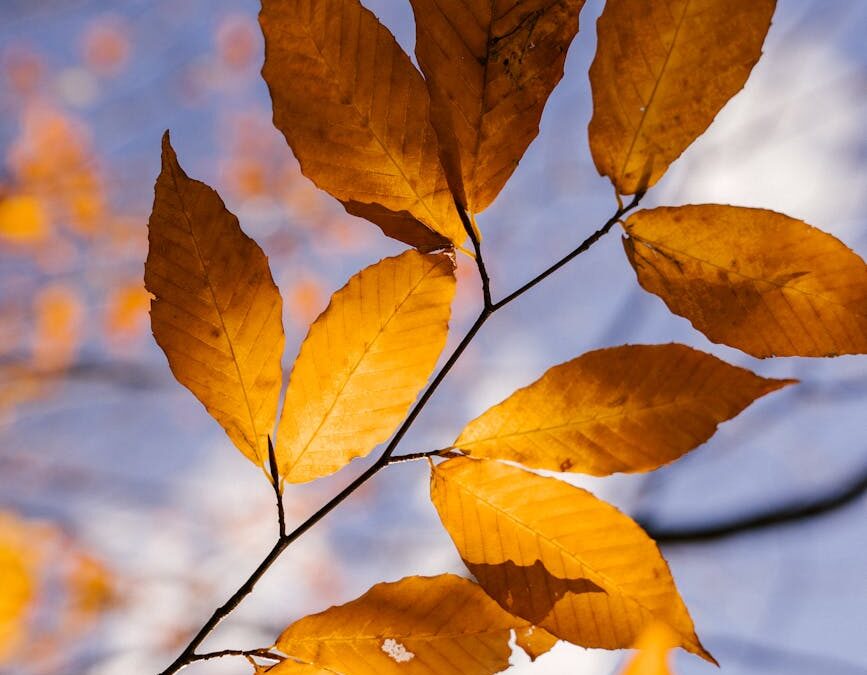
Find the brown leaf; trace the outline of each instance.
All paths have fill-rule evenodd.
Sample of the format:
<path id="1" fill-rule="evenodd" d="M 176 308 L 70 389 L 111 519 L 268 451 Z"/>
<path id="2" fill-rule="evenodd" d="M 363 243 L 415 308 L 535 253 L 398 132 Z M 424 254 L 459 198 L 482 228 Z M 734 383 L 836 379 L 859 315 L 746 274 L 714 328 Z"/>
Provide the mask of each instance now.
<path id="1" fill-rule="evenodd" d="M 290 378 L 278 430 L 276 453 L 282 477 L 291 482 L 304 482 L 335 472 L 352 459 L 366 454 L 393 433 L 429 377 L 446 342 L 451 303 L 455 290 L 454 262 L 449 254 L 422 254 L 411 249 L 396 257 L 385 259 L 352 277 L 347 284 L 333 295 L 328 308 L 316 319 L 303 343 Z"/>
<path id="2" fill-rule="evenodd" d="M 643 288 L 661 297 L 674 313 L 685 317 L 712 341 L 735 347 L 756 357 L 785 356 L 830 356 L 867 353 L 867 266 L 861 258 L 834 237 L 799 220 L 768 210 L 716 205 L 691 205 L 680 207 L 663 207 L 634 213 L 624 225 L 629 238 L 624 240 L 625 250 Z"/>
<path id="3" fill-rule="evenodd" d="M 515 169 L 528 146 L 538 133 L 542 112 L 549 95 L 562 77 L 566 52 L 578 29 L 578 17 L 585 0 L 460 0 L 453 2 L 438 0 L 411 0 L 416 24 L 416 54 L 431 94 L 431 119 L 440 140 L 440 152 L 451 186 L 463 206 L 473 213 L 480 213 L 493 201 Z"/>
<path id="4" fill-rule="evenodd" d="M 260 21 L 265 39 L 266 55 L 262 73 L 271 93 L 275 125 L 283 132 L 305 175 L 344 204 L 348 212 L 373 220 L 389 236 L 425 250 L 461 243 L 466 237 L 438 158 L 437 137 L 429 119 L 429 96 L 422 77 L 385 27 L 356 0 L 263 0 Z"/>
<path id="5" fill-rule="evenodd" d="M 593 351 L 548 370 L 539 380 L 521 389 L 468 424 L 453 445 L 474 456 L 513 461 L 534 468 L 602 475 L 620 472 L 650 471 L 678 458 L 712 437 L 719 423 L 736 416 L 757 398 L 795 381 L 764 379 L 744 369 L 732 366 L 711 355 L 677 344 L 657 345 L 628 345 Z"/>
<path id="6" fill-rule="evenodd" d="M 239 449 L 253 462 L 264 467 L 268 458 L 267 437 L 273 430 L 282 379 L 281 358 L 284 345 L 281 296 L 273 281 L 266 257 L 260 247 L 242 231 L 236 217 L 228 211 L 217 193 L 203 183 L 189 178 L 179 165 L 167 132 L 163 138 L 162 170 L 156 181 L 154 206 L 149 222 L 149 250 L 145 268 L 145 286 L 155 297 L 151 305 L 151 323 L 155 339 L 166 354 L 174 376 L 198 398 Z"/>
<path id="7" fill-rule="evenodd" d="M 590 72 L 594 111 L 589 127 L 590 147 L 599 174 L 609 177 L 620 194 L 635 194 L 654 185 L 674 160 L 704 132 L 727 101 L 741 89 L 759 58 L 775 7 L 775 0 L 609 0 L 597 24 L 598 47 Z"/>
<path id="8" fill-rule="evenodd" d="M 549 611 L 537 624 L 557 637 L 585 647 L 622 648 L 631 646 L 642 629 L 654 620 L 663 621 L 676 632 L 680 646 L 712 661 L 696 637 L 691 619 L 677 591 L 667 565 L 656 546 L 634 521 L 582 489 L 552 478 L 546 478 L 500 462 L 459 457 L 432 467 L 431 496 L 443 523 L 466 564 L 485 566 L 478 581 L 492 596 L 519 613 L 531 608 L 534 619 L 548 607 Z M 542 582 L 554 578 L 565 581 L 552 587 Z M 565 583 L 566 579 L 580 582 L 574 588 Z"/>
<path id="9" fill-rule="evenodd" d="M 377 584 L 356 600 L 301 619 L 288 627 L 277 640 L 277 647 L 283 652 L 312 664 L 355 675 L 421 674 L 488 675 L 499 672 L 508 666 L 511 650 L 508 644 L 512 628 L 525 628 L 527 623 L 500 609 L 474 582 L 449 574 L 433 577 L 407 577 L 397 582 Z"/>

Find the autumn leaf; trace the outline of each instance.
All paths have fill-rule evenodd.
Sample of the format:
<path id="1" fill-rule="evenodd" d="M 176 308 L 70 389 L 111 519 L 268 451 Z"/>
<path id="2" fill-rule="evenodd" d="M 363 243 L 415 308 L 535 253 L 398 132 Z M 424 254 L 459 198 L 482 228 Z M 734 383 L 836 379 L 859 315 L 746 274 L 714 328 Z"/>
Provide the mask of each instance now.
<path id="1" fill-rule="evenodd" d="M 266 55 L 262 73 L 271 93 L 275 125 L 281 130 L 301 165 L 301 171 L 318 186 L 342 202 L 348 212 L 369 219 L 381 227 L 386 234 L 426 251 L 461 243 L 466 237 L 438 157 L 436 134 L 429 120 L 429 96 L 422 77 L 387 29 L 357 0 L 333 0 L 312 3 L 301 0 L 263 0 L 260 21 L 265 39 Z"/>
<path id="2" fill-rule="evenodd" d="M 440 0 L 411 0 L 416 24 L 416 54 L 431 94 L 431 120 L 440 140 L 440 153 L 452 188 L 463 206 L 473 213 L 481 212 L 492 202 L 516 168 L 526 149 L 538 133 L 542 112 L 549 95 L 562 77 L 566 52 L 578 29 L 578 17 L 585 0 L 525 0 L 514 2 L 487 0 L 466 0 L 444 3 Z"/>
<path id="3" fill-rule="evenodd" d="M 304 482 L 335 472 L 354 458 L 367 454 L 394 431 L 432 372 L 446 341 L 451 302 L 455 291 L 454 261 L 448 253 L 422 254 L 411 249 L 396 257 L 385 259 L 353 276 L 346 285 L 334 294 L 326 311 L 315 321 L 303 343 L 290 378 L 278 430 L 276 453 L 282 477 L 291 482 Z"/>
<path id="4" fill-rule="evenodd" d="M 593 115 L 589 127 L 590 150 L 599 173 L 610 178 L 619 194 L 634 194 L 653 186 L 685 149 L 706 130 L 726 102 L 742 88 L 760 55 L 776 4 L 774 0 L 609 0 L 597 24 L 597 52 L 589 72 L 593 99 Z"/>
<path id="5" fill-rule="evenodd" d="M 629 660 L 619 675 L 673 675 L 669 664 L 671 647 L 674 637 L 668 627 L 660 622 L 654 622 L 643 631 L 634 645 L 639 651 Z"/>
<path id="6" fill-rule="evenodd" d="M 19 194 L 6 197 L 0 197 L 0 242 L 4 239 L 11 242 L 23 244 L 27 243 L 34 244 L 44 241 L 49 233 L 48 218 L 43 205 L 38 198 L 31 195 Z"/>
<path id="7" fill-rule="evenodd" d="M 343 675 L 336 671 L 309 664 L 288 659 L 272 666 L 255 666 L 254 671 L 254 675 Z"/>
<path id="8" fill-rule="evenodd" d="M 867 353 L 867 267 L 862 259 L 836 238 L 799 220 L 769 210 L 716 205 L 691 205 L 680 207 L 663 207 L 634 213 L 626 222 L 625 250 L 643 288 L 661 297 L 672 312 L 685 317 L 712 341 L 735 347 L 756 357 L 785 356 L 829 356 Z"/>
<path id="9" fill-rule="evenodd" d="M 508 666 L 511 650 L 509 643 L 512 628 L 526 626 L 525 622 L 504 611 L 473 582 L 451 574 L 445 574 L 433 577 L 407 577 L 397 582 L 377 584 L 356 600 L 301 619 L 288 627 L 277 640 L 277 647 L 287 654 L 315 665 L 354 675 L 421 674 L 487 675 L 499 672 Z"/>
<path id="10" fill-rule="evenodd" d="M 622 648 L 631 646 L 641 630 L 653 621 L 663 621 L 673 629 L 682 647 L 712 661 L 696 637 L 690 616 L 676 589 L 669 570 L 655 544 L 634 521 L 582 489 L 499 462 L 458 457 L 432 467 L 431 498 L 462 558 L 482 586 L 502 607 L 537 624 L 555 636 L 585 647 Z"/>
<path id="11" fill-rule="evenodd" d="M 705 353 L 677 344 L 657 345 L 628 345 L 593 351 L 548 370 L 539 380 L 515 393 L 468 424 L 453 445 L 474 456 L 514 461 L 534 468 L 602 475 L 620 472 L 649 471 L 674 460 L 709 439 L 719 423 L 737 415 L 755 399 L 794 381 L 766 379 Z"/>
<path id="12" fill-rule="evenodd" d="M 516 629 L 516 644 L 529 656 L 532 661 L 551 650 L 558 643 L 558 638 L 541 627 L 531 625 L 524 628 Z"/>
<path id="13" fill-rule="evenodd" d="M 151 305 L 151 323 L 155 339 L 166 354 L 174 376 L 198 398 L 239 449 L 254 463 L 264 466 L 268 458 L 267 439 L 273 428 L 282 380 L 281 359 L 284 344 L 281 297 L 270 273 L 267 259 L 260 247 L 243 233 L 236 217 L 228 211 L 217 193 L 203 183 L 189 178 L 182 170 L 166 133 L 163 139 L 162 169 L 156 182 L 154 206 L 149 222 L 149 250 L 145 268 L 145 286 L 155 297 Z"/>

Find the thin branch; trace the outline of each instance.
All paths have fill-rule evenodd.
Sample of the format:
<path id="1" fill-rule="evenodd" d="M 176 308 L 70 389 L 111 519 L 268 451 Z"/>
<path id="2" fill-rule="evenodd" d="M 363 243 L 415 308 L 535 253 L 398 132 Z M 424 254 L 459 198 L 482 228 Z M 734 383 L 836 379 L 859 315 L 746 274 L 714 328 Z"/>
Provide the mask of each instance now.
<path id="1" fill-rule="evenodd" d="M 280 537 L 271 550 L 242 586 L 222 605 L 217 608 L 179 656 L 160 675 L 172 675 L 197 659 L 196 649 L 224 618 L 230 614 L 253 590 L 258 581 L 288 547 L 382 469 L 392 463 L 392 457 L 398 445 L 440 385 L 484 324 L 491 315 L 533 287 L 589 248 L 610 230 L 613 225 L 627 212 L 636 206 L 643 194 L 637 194 L 627 207 L 619 207 L 613 216 L 599 229 L 569 254 L 513 293 L 497 303 L 491 301 L 490 283 L 481 253 L 481 246 L 475 229 L 465 211 L 458 205 L 458 211 L 476 252 L 476 262 L 482 284 L 484 305 L 475 321 L 429 384 L 394 435 L 383 452 L 375 462 L 293 531 Z M 410 460 L 396 457 L 395 462 Z"/>
<path id="2" fill-rule="evenodd" d="M 285 517 L 285 511 L 278 467 L 274 447 L 270 435 L 268 437 L 269 466 L 271 482 L 274 489 L 276 499 L 278 516 L 279 537 L 282 538 L 286 537 L 287 531 Z"/>
<path id="3" fill-rule="evenodd" d="M 479 233 L 465 210 L 455 198 L 455 205 L 460 217 L 465 230 L 473 245 L 475 253 L 475 260 L 481 281 L 484 306 L 487 310 L 493 312 L 495 308 L 493 304 L 490 286 L 490 279 L 486 269 L 482 253 Z"/>
<path id="4" fill-rule="evenodd" d="M 638 519 L 639 523 L 653 539 L 662 544 L 683 543 L 695 543 L 713 541 L 751 532 L 760 531 L 779 526 L 816 518 L 842 508 L 854 502 L 867 492 L 867 467 L 855 479 L 825 494 L 807 501 L 799 500 L 757 513 L 743 516 L 720 522 L 702 525 L 679 527 L 667 527 L 654 524 L 653 520 Z"/>
<path id="5" fill-rule="evenodd" d="M 437 456 L 446 457 L 451 455 L 451 448 L 444 448 L 428 451 L 411 453 L 390 457 L 387 463 L 388 465 L 420 460 L 423 459 Z"/>
<path id="6" fill-rule="evenodd" d="M 282 655 L 263 648 L 264 649 L 244 650 L 239 650 L 229 649 L 193 655 L 189 660 L 191 662 L 203 661 L 230 656 L 256 657 L 280 662 L 286 660 L 286 657 Z"/>
<path id="7" fill-rule="evenodd" d="M 607 233 L 625 214 L 637 207 L 644 195 L 644 192 L 638 192 L 626 206 L 620 206 L 611 218 L 600 228 L 586 239 L 576 248 L 561 259 L 515 291 L 493 305 L 494 311 L 513 301 L 581 254 L 585 252 Z"/>

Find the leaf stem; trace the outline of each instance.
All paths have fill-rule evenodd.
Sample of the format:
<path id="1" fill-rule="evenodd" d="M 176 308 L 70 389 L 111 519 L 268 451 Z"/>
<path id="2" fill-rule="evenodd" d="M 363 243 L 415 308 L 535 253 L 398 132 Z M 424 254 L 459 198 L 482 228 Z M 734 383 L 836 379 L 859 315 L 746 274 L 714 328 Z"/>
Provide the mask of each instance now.
<path id="1" fill-rule="evenodd" d="M 478 236 L 465 210 L 457 203 L 457 209 L 475 251 L 475 260 L 482 286 L 483 306 L 477 318 L 424 391 L 377 460 L 325 504 L 291 532 L 285 533 L 282 497 L 278 481 L 273 479 L 275 468 L 271 465 L 272 479 L 278 498 L 278 518 L 280 522 L 280 536 L 270 551 L 250 576 L 224 604 L 217 608 L 179 656 L 160 675 L 172 675 L 193 662 L 223 655 L 239 655 L 236 649 L 197 655 L 196 649 L 224 618 L 230 614 L 253 590 L 258 581 L 286 549 L 383 468 L 391 464 L 437 455 L 441 450 L 393 457 L 394 451 L 440 385 L 490 316 L 503 307 L 519 297 L 588 249 L 606 234 L 623 215 L 637 206 L 644 193 L 637 193 L 628 205 L 619 207 L 607 222 L 571 252 L 515 291 L 496 303 L 492 301 L 490 281 L 485 265 Z"/>

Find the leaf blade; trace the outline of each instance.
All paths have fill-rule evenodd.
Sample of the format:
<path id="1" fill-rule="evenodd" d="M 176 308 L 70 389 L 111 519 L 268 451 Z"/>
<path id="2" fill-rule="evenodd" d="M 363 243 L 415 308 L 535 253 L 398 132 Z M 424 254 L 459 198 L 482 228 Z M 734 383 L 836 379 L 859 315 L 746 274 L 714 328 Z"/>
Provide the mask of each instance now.
<path id="1" fill-rule="evenodd" d="M 335 472 L 355 457 L 366 454 L 391 434 L 429 377 L 444 346 L 447 335 L 451 303 L 455 290 L 454 262 L 448 254 L 422 254 L 412 249 L 398 256 L 385 259 L 352 277 L 348 283 L 333 295 L 327 310 L 314 322 L 300 350 L 288 385 L 278 430 L 276 451 L 282 477 L 291 482 L 303 482 Z"/>
<path id="2" fill-rule="evenodd" d="M 480 213 L 493 201 L 515 169 L 527 148 L 538 133 L 542 112 L 549 95 L 562 77 L 566 52 L 578 29 L 578 16 L 585 0 L 551 0 L 505 3 L 488 0 L 465 0 L 445 5 L 435 0 L 411 0 L 416 23 L 416 54 L 431 95 L 431 119 L 440 141 L 440 152 L 450 185 L 464 207 L 473 213 Z"/>
<path id="3" fill-rule="evenodd" d="M 529 467 L 557 471 L 571 471 L 601 476 L 617 472 L 649 471 L 673 461 L 709 439 L 720 423 L 738 414 L 757 398 L 789 384 L 793 380 L 769 380 L 681 344 L 629 345 L 596 350 L 549 369 L 539 380 L 521 389 L 468 424 L 452 445 L 475 457 L 513 461 Z"/>
<path id="4" fill-rule="evenodd" d="M 769 210 L 707 204 L 656 208 L 635 213 L 626 221 L 624 247 L 642 288 L 661 297 L 672 312 L 685 317 L 713 342 L 723 343 L 760 358 L 775 356 L 828 356 L 867 353 L 867 264 L 836 238 L 799 220 Z"/>
<path id="5" fill-rule="evenodd" d="M 743 86 L 759 57 L 776 4 L 775 0 L 666 0 L 650 3 L 639 0 L 609 0 L 597 24 L 598 44 L 590 75 L 594 112 L 589 127 L 591 152 L 599 174 L 609 177 L 620 194 L 634 194 L 652 187 L 689 145 L 705 131 L 719 111 Z"/>
<path id="6" fill-rule="evenodd" d="M 585 647 L 622 648 L 631 646 L 642 628 L 654 621 L 663 621 L 677 633 L 680 646 L 709 660 L 713 660 L 697 639 L 690 616 L 674 585 L 671 573 L 653 541 L 629 518 L 584 490 L 498 462 L 463 457 L 451 459 L 432 468 L 431 499 L 460 554 L 470 569 L 482 569 L 478 582 L 503 608 L 521 615 L 529 608 L 545 615 L 537 624 L 555 636 Z M 543 577 L 557 582 L 553 593 L 549 583 L 539 583 Z M 580 590 L 575 583 L 585 582 Z"/>
<path id="7" fill-rule="evenodd" d="M 162 169 L 156 181 L 154 207 L 148 223 L 149 250 L 145 266 L 145 286 L 155 297 L 151 302 L 151 320 L 154 337 L 166 355 L 175 378 L 195 395 L 243 454 L 262 467 L 268 461 L 267 438 L 274 426 L 282 378 L 281 356 L 283 351 L 282 302 L 263 250 L 242 231 L 236 217 L 228 211 L 218 194 L 202 182 L 189 178 L 181 168 L 166 132 L 163 138 Z"/>
<path id="8" fill-rule="evenodd" d="M 283 652 L 316 665 L 358 675 L 436 673 L 460 675 L 486 675 L 496 673 L 508 666 L 510 652 L 509 639 L 512 628 L 526 626 L 526 622 L 505 612 L 472 581 L 450 574 L 433 577 L 407 577 L 397 582 L 377 584 L 353 601 L 301 619 L 288 627 L 277 640 L 277 646 Z"/>
<path id="9" fill-rule="evenodd" d="M 461 243 L 466 237 L 438 159 L 436 135 L 429 121 L 429 97 L 421 76 L 389 32 L 372 13 L 355 0 L 309 3 L 298 0 L 263 0 L 259 19 L 265 37 L 266 55 L 262 73 L 271 93 L 275 126 L 284 134 L 305 175 L 341 202 L 349 212 L 372 220 L 388 235 L 427 251 Z"/>

